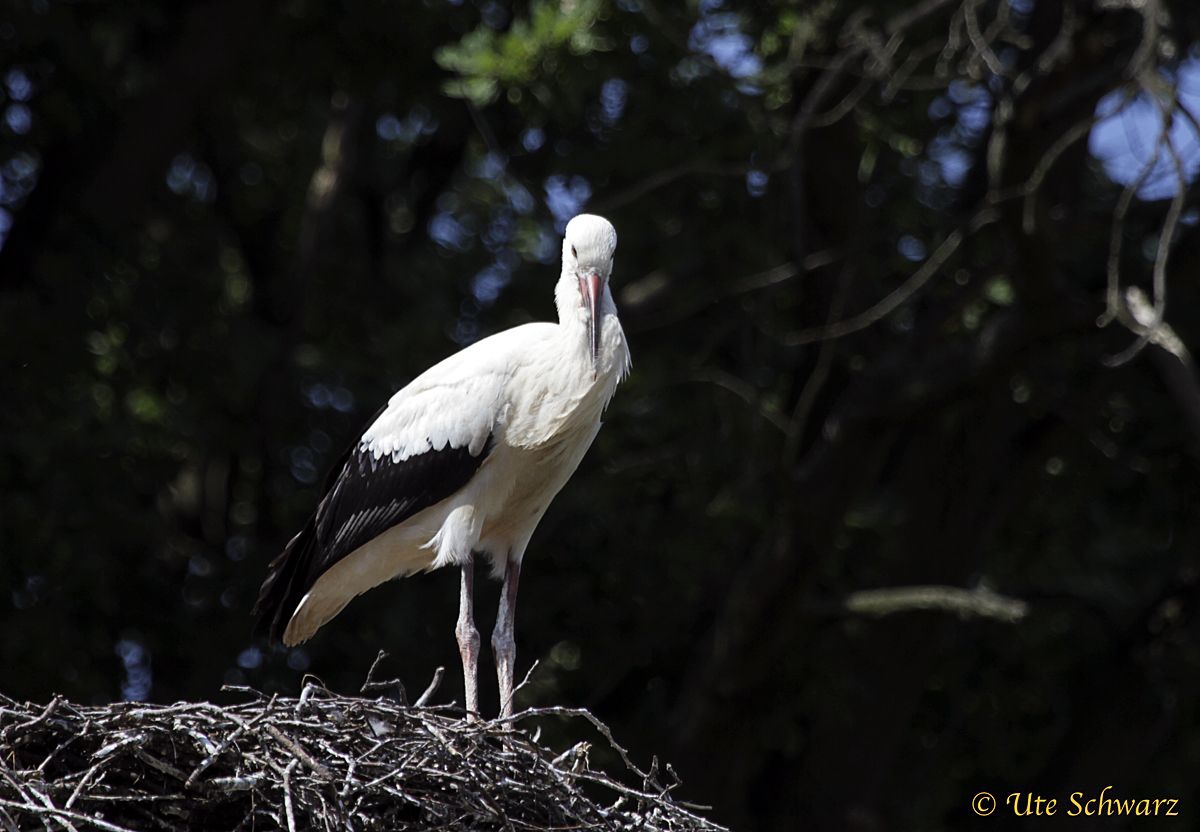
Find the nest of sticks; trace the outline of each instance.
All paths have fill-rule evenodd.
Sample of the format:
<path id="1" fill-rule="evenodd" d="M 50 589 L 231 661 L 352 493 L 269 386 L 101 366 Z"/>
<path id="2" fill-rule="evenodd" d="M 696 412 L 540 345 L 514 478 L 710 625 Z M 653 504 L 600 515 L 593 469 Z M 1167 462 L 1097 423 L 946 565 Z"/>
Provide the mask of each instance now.
<path id="1" fill-rule="evenodd" d="M 606 726 L 584 709 L 532 708 L 506 720 L 468 722 L 460 708 L 427 705 L 441 672 L 428 691 L 410 706 L 397 682 L 366 682 L 363 693 L 392 689 L 399 695 L 373 698 L 337 695 L 310 679 L 298 698 L 269 697 L 247 688 L 233 688 L 252 700 L 232 707 L 193 701 L 164 706 L 128 702 L 84 707 L 57 697 L 47 705 L 19 703 L 0 695 L 0 829 L 54 829 L 129 832 L 136 830 L 577 830 L 722 830 L 698 814 L 699 807 L 673 800 L 669 793 L 679 782 L 669 767 L 661 774 L 656 761 L 645 772 L 634 765 Z M 542 746 L 528 727 L 537 717 L 577 718 L 617 755 L 626 769 L 618 778 L 590 767 L 587 741 L 559 753 Z"/>

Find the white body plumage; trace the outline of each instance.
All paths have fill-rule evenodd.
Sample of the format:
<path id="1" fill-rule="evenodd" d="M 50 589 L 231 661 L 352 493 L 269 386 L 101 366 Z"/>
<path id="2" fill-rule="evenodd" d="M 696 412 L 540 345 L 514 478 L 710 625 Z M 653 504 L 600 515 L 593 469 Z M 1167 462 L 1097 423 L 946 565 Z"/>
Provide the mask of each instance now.
<path id="1" fill-rule="evenodd" d="M 475 551 L 488 555 L 497 576 L 513 561 L 519 566 L 532 533 L 552 500 L 573 473 L 600 429 L 601 415 L 630 366 L 630 356 L 607 283 L 616 236 L 607 221 L 583 215 L 569 225 L 563 248 L 563 270 L 555 291 L 560 322 L 523 325 L 479 341 L 427 370 L 395 395 L 362 436 L 357 449 L 368 475 L 378 467 L 410 463 L 456 449 L 460 460 L 483 459 L 464 485 L 338 557 L 313 581 L 288 618 L 282 641 L 291 645 L 307 640 L 356 596 L 389 579 L 422 570 L 467 563 Z M 355 530 L 378 520 L 368 513 L 391 511 L 395 505 L 381 501 L 343 519 L 342 527 Z"/>

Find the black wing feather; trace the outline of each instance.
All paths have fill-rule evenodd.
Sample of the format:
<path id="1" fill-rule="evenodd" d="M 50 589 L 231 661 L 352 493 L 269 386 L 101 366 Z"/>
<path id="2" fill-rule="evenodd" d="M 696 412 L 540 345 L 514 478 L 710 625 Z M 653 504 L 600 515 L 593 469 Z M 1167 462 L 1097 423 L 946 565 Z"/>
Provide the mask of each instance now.
<path id="1" fill-rule="evenodd" d="M 316 520 L 317 539 L 327 559 L 320 572 L 381 533 L 427 507 L 449 496 L 466 485 L 485 459 L 490 447 L 474 457 L 467 447 L 453 448 L 448 446 L 394 462 L 389 455 L 377 459 L 370 453 L 356 449 L 350 456 L 330 493 L 318 508 Z"/>
<path id="2" fill-rule="evenodd" d="M 335 563 L 375 537 L 464 487 L 491 452 L 491 438 L 478 455 L 472 455 L 468 447 L 434 449 L 398 462 L 387 456 L 377 459 L 355 442 L 335 463 L 325 481 L 323 497 L 303 528 L 271 563 L 253 612 L 259 619 L 259 629 L 268 632 L 272 640 L 280 640 L 297 605 L 319 577 Z M 383 412 L 381 408 L 368 426 Z"/>

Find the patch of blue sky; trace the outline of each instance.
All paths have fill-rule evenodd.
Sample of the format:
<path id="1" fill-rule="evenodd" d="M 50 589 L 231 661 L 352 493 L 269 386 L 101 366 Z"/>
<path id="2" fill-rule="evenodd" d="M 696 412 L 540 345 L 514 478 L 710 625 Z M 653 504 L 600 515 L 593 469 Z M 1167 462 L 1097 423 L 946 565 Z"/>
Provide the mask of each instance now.
<path id="1" fill-rule="evenodd" d="M 732 77 L 742 79 L 758 75 L 762 69 L 762 60 L 753 52 L 754 40 L 742 31 L 740 19 L 736 13 L 718 11 L 720 3 L 701 3 L 701 16 L 689 34 L 689 48 L 695 52 L 706 54 L 720 67 Z"/>
<path id="2" fill-rule="evenodd" d="M 488 306 L 494 303 L 511 280 L 511 272 L 503 263 L 495 262 L 485 267 L 474 276 L 471 283 L 471 291 L 472 295 L 481 307 Z"/>
<path id="3" fill-rule="evenodd" d="M 428 231 L 430 236 L 439 246 L 460 251 L 467 249 L 471 236 L 471 230 L 452 214 L 444 211 L 434 215 L 429 222 Z"/>
<path id="4" fill-rule="evenodd" d="M 310 406 L 317 409 L 324 409 L 331 408 L 343 413 L 350 412 L 354 406 L 354 396 L 347 388 L 339 386 L 333 386 L 320 382 L 316 382 L 307 386 L 304 390 L 304 394 Z"/>
<path id="5" fill-rule="evenodd" d="M 481 236 L 485 249 L 494 253 L 501 251 L 509 245 L 515 232 L 516 224 L 511 211 L 501 208 L 492 212 L 491 217 L 484 229 Z"/>
<path id="6" fill-rule="evenodd" d="M 387 141 L 391 141 L 400 140 L 402 133 L 402 125 L 400 119 L 393 113 L 386 113 L 378 117 L 375 127 L 377 136 L 381 139 Z"/>
<path id="7" fill-rule="evenodd" d="M 115 652 L 120 659 L 124 668 L 125 674 L 121 690 L 121 696 L 124 701 L 146 701 L 152 688 L 153 680 L 149 653 L 140 642 L 132 638 L 122 638 L 115 644 Z"/>
<path id="8" fill-rule="evenodd" d="M 559 237 L 546 229 L 539 229 L 533 248 L 533 255 L 538 262 L 544 264 L 554 263 L 559 259 L 561 250 Z"/>
<path id="9" fill-rule="evenodd" d="M 329 387 L 322 383 L 314 383 L 305 389 L 305 394 L 311 406 L 320 409 L 328 407 L 331 400 L 331 391 Z"/>
<path id="10" fill-rule="evenodd" d="M 521 143 L 526 152 L 534 153 L 544 145 L 546 138 L 544 130 L 538 127 L 531 127 L 523 131 L 520 138 Z"/>
<path id="11" fill-rule="evenodd" d="M 33 93 L 33 83 L 26 73 L 20 68 L 13 67 L 5 76 L 5 87 L 10 98 L 16 101 L 24 102 L 29 100 Z"/>
<path id="12" fill-rule="evenodd" d="M 932 120 L 939 121 L 949 118 L 954 113 L 955 109 L 952 101 L 947 97 L 943 95 L 939 95 L 932 100 L 927 110 L 927 114 Z"/>
<path id="13" fill-rule="evenodd" d="M 298 647 L 290 650 L 287 657 L 286 662 L 289 668 L 295 671 L 300 672 L 306 671 L 312 662 L 307 652 L 304 648 Z"/>
<path id="14" fill-rule="evenodd" d="M 21 103 L 12 103 L 4 110 L 4 120 L 7 127 L 14 133 L 18 135 L 26 135 L 32 127 L 32 112 L 29 107 Z"/>
<path id="15" fill-rule="evenodd" d="M 36 184 L 40 168 L 39 160 L 31 154 L 22 152 L 15 155 L 0 167 L 0 204 L 13 205 L 21 201 L 31 193 Z"/>
<path id="16" fill-rule="evenodd" d="M 211 170 L 207 165 L 187 153 L 181 153 L 172 160 L 165 177 L 167 187 L 175 194 L 184 197 L 189 197 L 201 202 L 212 202 L 216 196 L 216 182 Z"/>
<path id="17" fill-rule="evenodd" d="M 601 86 L 600 93 L 600 104 L 603 120 L 610 126 L 616 124 L 624 113 L 628 97 L 628 84 L 623 80 L 616 78 L 606 80 Z"/>
<path id="18" fill-rule="evenodd" d="M 992 104 L 989 96 L 984 95 L 973 101 L 958 107 L 958 128 L 973 137 L 979 137 L 983 135 L 990 125 L 992 114 Z"/>
<path id="19" fill-rule="evenodd" d="M 941 180 L 951 187 L 959 187 L 964 181 L 971 163 L 971 155 L 965 148 L 946 133 L 942 133 L 931 141 L 928 152 L 930 158 L 936 163 Z"/>
<path id="20" fill-rule="evenodd" d="M 954 105 L 957 118 L 957 126 L 967 134 L 973 136 L 981 136 L 991 122 L 992 98 L 990 93 L 984 86 L 955 80 L 947 88 L 947 96 Z"/>
<path id="21" fill-rule="evenodd" d="M 592 195 L 592 187 L 585 177 L 577 175 L 571 176 L 553 175 L 546 179 L 544 185 L 546 197 L 546 205 L 556 220 L 556 228 L 560 233 L 565 228 L 566 222 L 581 211 Z"/>
<path id="22" fill-rule="evenodd" d="M 513 209 L 524 216 L 529 214 L 536 208 L 536 201 L 530 192 L 522 185 L 516 182 L 509 182 L 504 184 L 504 193 Z"/>
<path id="23" fill-rule="evenodd" d="M 1089 138 L 1089 152 L 1100 162 L 1109 178 L 1125 187 L 1136 181 L 1150 167 L 1136 195 L 1143 200 L 1152 201 L 1172 198 L 1181 184 L 1175 164 L 1166 148 L 1160 145 L 1164 122 L 1160 104 L 1144 92 L 1127 102 L 1123 93 L 1118 91 L 1103 98 L 1097 106 L 1098 121 L 1092 129 Z M 1200 136 L 1191 120 L 1177 110 L 1171 114 L 1165 135 L 1178 156 L 1185 184 L 1193 181 L 1200 172 Z M 1200 60 L 1191 59 L 1180 65 L 1176 77 L 1178 95 L 1177 108 L 1185 108 L 1195 119 L 1200 119 Z"/>
<path id="24" fill-rule="evenodd" d="M 489 151 L 476 160 L 474 166 L 474 175 L 487 180 L 492 181 L 500 177 L 506 170 L 506 161 L 502 155 L 495 152 Z"/>
<path id="25" fill-rule="evenodd" d="M 762 196 L 766 193 L 769 180 L 769 176 L 765 171 L 754 169 L 747 172 L 745 180 L 747 191 L 751 196 L 757 198 Z"/>
<path id="26" fill-rule="evenodd" d="M 927 154 L 934 166 L 918 165 L 917 173 L 922 185 L 928 189 L 944 185 L 954 189 L 960 187 L 965 179 L 972 162 L 972 151 L 985 137 L 990 126 L 993 108 L 993 95 L 985 86 L 954 80 L 943 95 L 935 97 L 926 111 L 932 120 L 945 123 L 953 116 L 953 124 L 945 126 L 928 144 Z"/>
<path id="27" fill-rule="evenodd" d="M 384 113 L 377 119 L 375 127 L 376 135 L 381 139 L 387 141 L 398 141 L 409 145 L 420 137 L 432 135 L 437 130 L 438 122 L 427 108 L 421 105 L 415 106 L 402 118 L 393 113 Z"/>
<path id="28" fill-rule="evenodd" d="M 240 652 L 236 660 L 239 667 L 249 670 L 257 668 L 262 665 L 263 657 L 263 653 L 258 647 L 252 646 L 246 648 Z"/>
<path id="29" fill-rule="evenodd" d="M 478 321 L 474 316 L 477 310 L 474 308 L 478 305 L 472 300 L 464 301 L 464 307 L 471 307 L 461 309 L 461 315 L 456 319 L 454 327 L 450 335 L 453 341 L 461 347 L 468 346 L 478 340 L 481 334 L 481 328 Z"/>
<path id="30" fill-rule="evenodd" d="M 900 237 L 897 242 L 897 251 L 906 259 L 912 262 L 919 262 L 924 260 L 927 252 L 924 244 L 919 239 L 912 235 L 907 234 Z"/>
<path id="31" fill-rule="evenodd" d="M 516 271 L 519 266 L 523 263 L 523 258 L 513 247 L 509 246 L 499 250 L 496 254 L 496 261 L 497 265 L 511 273 Z"/>
<path id="32" fill-rule="evenodd" d="M 291 474 L 296 481 L 306 485 L 315 483 L 319 477 L 319 470 L 315 454 L 308 446 L 293 446 L 289 452 L 289 469 Z"/>

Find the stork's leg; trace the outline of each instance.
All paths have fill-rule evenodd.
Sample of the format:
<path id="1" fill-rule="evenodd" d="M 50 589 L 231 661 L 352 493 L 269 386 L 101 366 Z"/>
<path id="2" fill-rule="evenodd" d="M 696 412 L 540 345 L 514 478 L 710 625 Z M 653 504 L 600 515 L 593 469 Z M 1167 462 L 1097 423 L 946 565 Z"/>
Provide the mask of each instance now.
<path id="1" fill-rule="evenodd" d="M 469 719 L 474 719 L 478 714 L 478 689 L 477 664 L 480 642 L 480 636 L 474 620 L 473 601 L 473 581 L 474 559 L 472 554 L 461 569 L 460 610 L 455 632 L 460 650 L 465 686 L 465 706 Z"/>
<path id="2" fill-rule="evenodd" d="M 519 561 L 510 558 L 506 566 L 496 623 L 491 642 L 496 665 L 501 707 L 500 718 L 511 716 L 513 709 L 513 676 L 516 648 L 514 634 L 514 627 L 520 567 Z"/>

